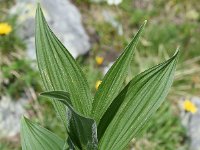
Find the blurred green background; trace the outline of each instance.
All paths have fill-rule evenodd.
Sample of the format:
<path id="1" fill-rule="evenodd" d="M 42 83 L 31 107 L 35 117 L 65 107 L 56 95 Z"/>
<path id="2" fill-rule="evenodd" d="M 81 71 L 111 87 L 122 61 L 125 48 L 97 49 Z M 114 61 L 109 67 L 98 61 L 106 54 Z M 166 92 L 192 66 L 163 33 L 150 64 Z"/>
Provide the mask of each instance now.
<path id="1" fill-rule="evenodd" d="M 187 136 L 187 129 L 181 124 L 180 113 L 183 108 L 179 106 L 179 99 L 189 99 L 193 96 L 200 96 L 200 84 L 200 0 L 194 0 L 125 0 L 117 6 L 113 5 L 109 5 L 105 2 L 97 3 L 87 0 L 75 0 L 71 1 L 79 8 L 82 16 L 82 21 L 87 32 L 90 37 L 91 44 L 91 48 L 88 54 L 83 56 L 79 56 L 77 59 L 85 73 L 93 93 L 96 91 L 95 87 L 96 81 L 103 79 L 103 69 L 116 59 L 133 36 L 137 31 L 145 19 L 149 21 L 137 47 L 129 73 L 126 82 L 128 82 L 132 77 L 148 68 L 165 60 L 173 55 L 177 47 L 180 47 L 181 53 L 174 83 L 171 91 L 166 100 L 143 131 L 143 134 L 131 142 L 127 149 L 133 147 L 137 150 L 170 150 L 179 149 L 184 150 L 188 149 L 189 144 L 189 140 Z M 0 22 L 7 22 L 12 28 L 12 32 L 6 35 L 0 35 L 0 49 L 1 55 L 0 59 L 1 67 L 0 73 L 1 81 L 1 95 L 8 95 L 16 100 L 26 93 L 30 98 L 28 103 L 25 108 L 32 119 L 62 137 L 66 135 L 59 120 L 56 115 L 52 105 L 47 101 L 37 96 L 42 91 L 41 80 L 37 71 L 33 70 L 31 66 L 33 61 L 26 59 L 26 45 L 19 35 L 18 28 L 20 27 L 17 23 L 18 16 L 9 16 L 9 9 L 15 4 L 15 0 L 0 0 Z M 0 139 L 0 150 L 16 150 L 20 149 L 19 135 L 13 138 L 4 138 Z M 112 23 L 103 19 L 102 14 L 103 9 L 114 15 L 114 20 L 118 23 L 118 27 L 113 27 Z M 97 62 L 96 57 L 103 59 L 102 63 Z"/>

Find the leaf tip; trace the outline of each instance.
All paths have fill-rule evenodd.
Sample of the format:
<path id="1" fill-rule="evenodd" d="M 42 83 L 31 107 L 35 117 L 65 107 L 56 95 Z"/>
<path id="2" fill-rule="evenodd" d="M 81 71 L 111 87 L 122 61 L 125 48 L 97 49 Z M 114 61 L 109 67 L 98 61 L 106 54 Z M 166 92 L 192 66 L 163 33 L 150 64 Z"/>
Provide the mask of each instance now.
<path id="1" fill-rule="evenodd" d="M 25 120 L 25 116 L 23 115 L 21 118 L 21 122 Z"/>
<path id="2" fill-rule="evenodd" d="M 45 96 L 46 92 L 42 92 L 38 94 L 40 95 L 38 96 Z"/>
<path id="3" fill-rule="evenodd" d="M 177 60 L 180 54 L 180 50 L 178 46 L 175 52 L 172 57 L 172 58 Z"/>
<path id="4" fill-rule="evenodd" d="M 38 16 L 43 17 L 43 13 L 40 2 L 38 1 L 40 0 L 38 0 L 36 10 L 36 16 L 40 17 Z"/>
<path id="5" fill-rule="evenodd" d="M 24 115 L 21 117 L 21 123 L 26 122 L 28 121 L 28 117 L 27 119 Z"/>
<path id="6" fill-rule="evenodd" d="M 36 5 L 37 5 L 36 9 L 37 7 L 36 11 L 39 12 L 37 11 L 41 9 L 41 5 L 39 1 L 38 0 Z"/>
<path id="7" fill-rule="evenodd" d="M 180 46 L 178 46 L 174 54 L 174 55 L 178 55 L 180 51 Z"/>
<path id="8" fill-rule="evenodd" d="M 40 5 L 40 3 L 41 2 L 37 1 L 37 8 L 38 8 L 42 7 Z"/>
<path id="9" fill-rule="evenodd" d="M 147 21 L 146 19 L 144 22 L 144 25 L 146 25 Z"/>
<path id="10" fill-rule="evenodd" d="M 144 30 L 143 29 L 146 25 L 147 24 L 147 20 L 144 20 L 144 21 L 140 28 L 140 29 Z"/>

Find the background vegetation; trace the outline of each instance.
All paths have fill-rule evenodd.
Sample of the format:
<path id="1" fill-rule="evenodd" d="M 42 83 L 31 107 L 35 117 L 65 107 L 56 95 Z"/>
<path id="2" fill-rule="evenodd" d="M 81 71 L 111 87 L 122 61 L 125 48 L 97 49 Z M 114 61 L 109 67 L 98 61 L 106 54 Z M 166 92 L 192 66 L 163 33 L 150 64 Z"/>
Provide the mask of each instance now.
<path id="1" fill-rule="evenodd" d="M 97 81 L 102 79 L 103 75 L 103 68 L 116 59 L 119 54 L 129 41 L 132 36 L 138 29 L 141 23 L 147 18 L 148 24 L 137 48 L 134 58 L 133 64 L 134 68 L 130 68 L 128 82 L 131 77 L 147 68 L 167 59 L 175 50 L 178 45 L 181 50 L 181 55 L 176 75 L 176 79 L 174 83 L 170 94 L 162 106 L 153 117 L 151 121 L 144 130 L 143 135 L 134 140 L 130 143 L 130 147 L 134 146 L 136 150 L 163 150 L 188 149 L 188 139 L 186 133 L 186 129 L 182 126 L 179 114 L 182 109 L 178 104 L 181 98 L 191 98 L 191 96 L 198 96 L 200 88 L 200 20 L 200 2 L 197 0 L 171 0 L 167 1 L 161 0 L 124 0 L 119 6 L 109 6 L 106 2 L 100 3 L 93 3 L 88 0 L 78 0 L 73 2 L 81 10 L 84 25 L 90 37 L 92 46 L 90 52 L 85 56 L 81 56 L 77 59 L 80 63 L 88 79 L 91 89 L 95 92 L 95 85 Z M 38 121 L 45 127 L 53 131 L 62 137 L 64 133 L 62 130 L 61 125 L 54 112 L 52 107 L 48 102 L 37 97 L 38 93 L 42 91 L 40 84 L 40 79 L 37 72 L 31 68 L 31 61 L 23 58 L 25 58 L 26 45 L 19 37 L 17 21 L 17 16 L 9 16 L 9 8 L 15 3 L 14 0 L 4 0 L 0 2 L 0 22 L 8 22 L 13 28 L 12 32 L 8 35 L 0 36 L 0 48 L 1 56 L 0 60 L 1 68 L 0 74 L 2 79 L 1 82 L 1 95 L 10 95 L 14 100 L 25 94 L 30 97 L 29 104 L 26 108 L 33 120 Z M 7 139 L 0 139 L 0 149 L 5 150 L 9 150 L 20 149 L 19 140 Z M 102 11 L 112 14 L 115 21 L 124 29 L 122 35 L 120 27 L 114 28 L 111 23 L 103 19 Z M 102 57 L 104 61 L 101 65 L 96 62 L 96 57 Z"/>

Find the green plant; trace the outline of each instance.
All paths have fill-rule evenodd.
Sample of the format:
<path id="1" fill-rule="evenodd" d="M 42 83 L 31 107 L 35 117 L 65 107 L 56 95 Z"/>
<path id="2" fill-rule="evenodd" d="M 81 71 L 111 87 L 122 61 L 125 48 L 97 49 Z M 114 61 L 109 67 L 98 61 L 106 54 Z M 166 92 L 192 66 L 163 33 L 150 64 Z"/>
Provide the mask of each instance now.
<path id="1" fill-rule="evenodd" d="M 9 25 L 11 29 L 10 33 L 9 33 L 5 35 L 0 35 L 0 45 L 1 43 L 0 51 L 2 56 L 10 58 L 12 53 L 19 52 L 23 51 L 25 48 L 26 47 L 24 42 L 23 41 L 19 36 L 17 32 L 17 31 L 19 27 L 17 24 L 17 16 L 13 15 L 14 16 L 9 16 L 5 14 L 1 13 L 3 14 L 1 15 L 5 17 L 2 19 L 0 19 L 0 22 L 4 22 Z"/>
<path id="2" fill-rule="evenodd" d="M 167 94 L 171 86 L 173 79 L 177 61 L 178 51 L 168 60 L 149 69 L 141 73 L 135 77 L 124 87 L 124 83 L 132 58 L 138 40 L 146 23 L 146 20 L 135 36 L 116 61 L 105 76 L 96 93 L 93 99 L 91 95 L 87 81 L 81 69 L 69 52 L 56 37 L 48 26 L 41 9 L 39 5 L 38 6 L 36 14 L 36 46 L 38 65 L 46 91 L 40 95 L 50 97 L 53 104 L 66 129 L 68 136 L 66 140 L 61 139 L 53 133 L 42 127 L 23 117 L 21 123 L 21 129 L 22 149 L 25 150 L 35 149 L 39 150 L 72 149 L 95 150 L 119 150 L 124 149 L 132 138 L 137 137 L 154 112 L 156 111 L 163 101 Z"/>
<path id="3" fill-rule="evenodd" d="M 181 122 L 181 120 L 177 114 L 177 108 L 168 100 L 166 100 L 152 117 L 150 121 L 148 122 L 146 127 L 143 131 L 141 136 L 136 139 L 131 143 L 129 144 L 134 144 L 134 148 L 137 150 L 143 149 L 146 150 L 146 149 L 151 150 L 173 150 L 178 148 L 184 150 L 186 150 L 187 145 L 185 144 L 187 143 L 186 130 L 183 126 Z"/>
<path id="4" fill-rule="evenodd" d="M 3 95 L 8 95 L 12 97 L 14 99 L 16 99 L 20 97 L 25 93 L 27 88 L 33 86 L 36 91 L 37 89 L 37 92 L 40 88 L 38 84 L 38 74 L 31 66 L 29 61 L 21 59 L 23 58 L 22 56 L 18 56 L 17 58 L 13 56 L 13 60 L 8 60 L 7 58 L 8 61 L 4 63 L 4 62 L 2 63 L 1 68 L 0 74 L 2 74 L 2 80 L 0 81 L 1 85 L 0 89 Z"/>
<path id="5" fill-rule="evenodd" d="M 26 58 L 25 51 L 26 46 L 22 39 L 19 36 L 18 32 L 17 32 L 19 27 L 17 24 L 17 17 L 16 15 L 10 16 L 7 14 L 2 13 L 2 15 L 0 18 L 4 23 L 0 23 L 1 27 L 1 33 L 4 30 L 2 27 L 4 24 L 4 29 L 7 24 L 7 33 L 1 34 L 0 37 L 0 68 L 1 66 L 0 73 L 0 79 L 1 77 L 0 83 L 0 87 L 1 95 L 8 95 L 14 99 L 18 99 L 19 97 L 23 96 L 26 91 L 28 87 L 32 86 L 36 89 L 39 89 L 38 79 L 37 81 L 38 74 L 31 66 L 31 62 L 23 58 Z M 12 2 L 5 2 L 7 1 L 1 3 L 3 4 L 9 4 Z"/>

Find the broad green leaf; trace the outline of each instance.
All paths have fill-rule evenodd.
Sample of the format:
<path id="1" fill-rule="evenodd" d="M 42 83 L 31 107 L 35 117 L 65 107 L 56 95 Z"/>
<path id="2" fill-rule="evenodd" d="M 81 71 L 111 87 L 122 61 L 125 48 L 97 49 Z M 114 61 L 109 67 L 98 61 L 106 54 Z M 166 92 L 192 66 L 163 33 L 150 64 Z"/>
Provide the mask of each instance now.
<path id="1" fill-rule="evenodd" d="M 98 125 L 102 125 L 104 127 L 98 126 L 98 131 L 103 132 L 98 135 L 101 137 L 99 144 L 99 150 L 120 150 L 124 149 L 131 139 L 135 137 L 140 131 L 147 122 L 151 116 L 158 108 L 164 100 L 172 84 L 177 61 L 178 51 L 174 56 L 167 61 L 152 68 L 140 74 L 131 80 L 129 84 L 124 88 L 113 102 L 114 104 L 110 106 L 106 113 L 108 117 L 104 116 L 102 119 L 103 122 Z M 103 123 L 106 123 L 106 120 L 108 120 L 111 119 L 107 128 Z M 114 111 L 110 116 L 109 117 L 109 112 L 111 112 Z"/>
<path id="2" fill-rule="evenodd" d="M 101 119 L 98 125 L 98 139 L 100 140 L 105 131 L 112 120 L 120 107 L 122 103 L 123 103 L 129 88 L 131 82 L 129 82 L 126 86 L 121 92 L 115 99 L 109 107 Z M 160 64 L 152 68 L 147 70 L 143 73 L 142 72 L 143 76 L 145 75 L 148 75 L 153 70 L 154 70 L 162 65 L 164 64 Z M 134 81 L 136 79 L 135 77 Z M 140 76 L 139 74 L 138 76 Z"/>
<path id="3" fill-rule="evenodd" d="M 70 99 L 69 93 L 62 91 L 51 91 L 47 92 L 44 92 L 40 95 L 57 99 L 61 102 L 63 103 L 69 108 L 67 112 L 67 128 L 68 134 L 73 144 L 77 146 L 79 149 L 88 150 L 97 150 L 98 143 L 97 134 L 97 129 L 95 121 L 93 119 L 85 117 L 81 115 L 72 107 Z"/>
<path id="4" fill-rule="evenodd" d="M 54 34 L 49 27 L 44 17 L 41 9 L 39 5 L 38 5 L 36 13 L 36 45 L 37 59 L 40 72 L 45 87 L 47 91 L 54 90 L 60 90 L 69 91 L 71 95 L 71 101 L 74 108 L 81 113 L 87 116 L 90 114 L 92 107 L 92 99 L 88 84 L 81 69 L 74 59 L 68 51 L 62 44 Z M 53 101 L 53 103 L 62 120 L 66 123 L 66 110 L 63 104 L 58 101 Z"/>
<path id="5" fill-rule="evenodd" d="M 62 150 L 64 145 L 64 140 L 63 140 L 53 133 L 46 129 L 36 124 L 24 117 L 21 120 L 21 136 L 22 150 Z"/>
<path id="6" fill-rule="evenodd" d="M 95 122 L 99 123 L 99 121 L 108 108 L 109 106 L 117 95 L 118 95 L 123 85 L 123 83 L 126 77 L 131 61 L 133 56 L 134 50 L 137 44 L 139 38 L 143 30 L 146 23 L 146 20 L 143 25 L 142 25 L 137 33 L 127 47 L 126 47 L 124 51 L 117 60 L 112 66 L 108 72 L 103 79 L 103 80 L 98 89 L 98 90 L 95 95 L 92 108 L 92 117 L 97 121 Z"/>

